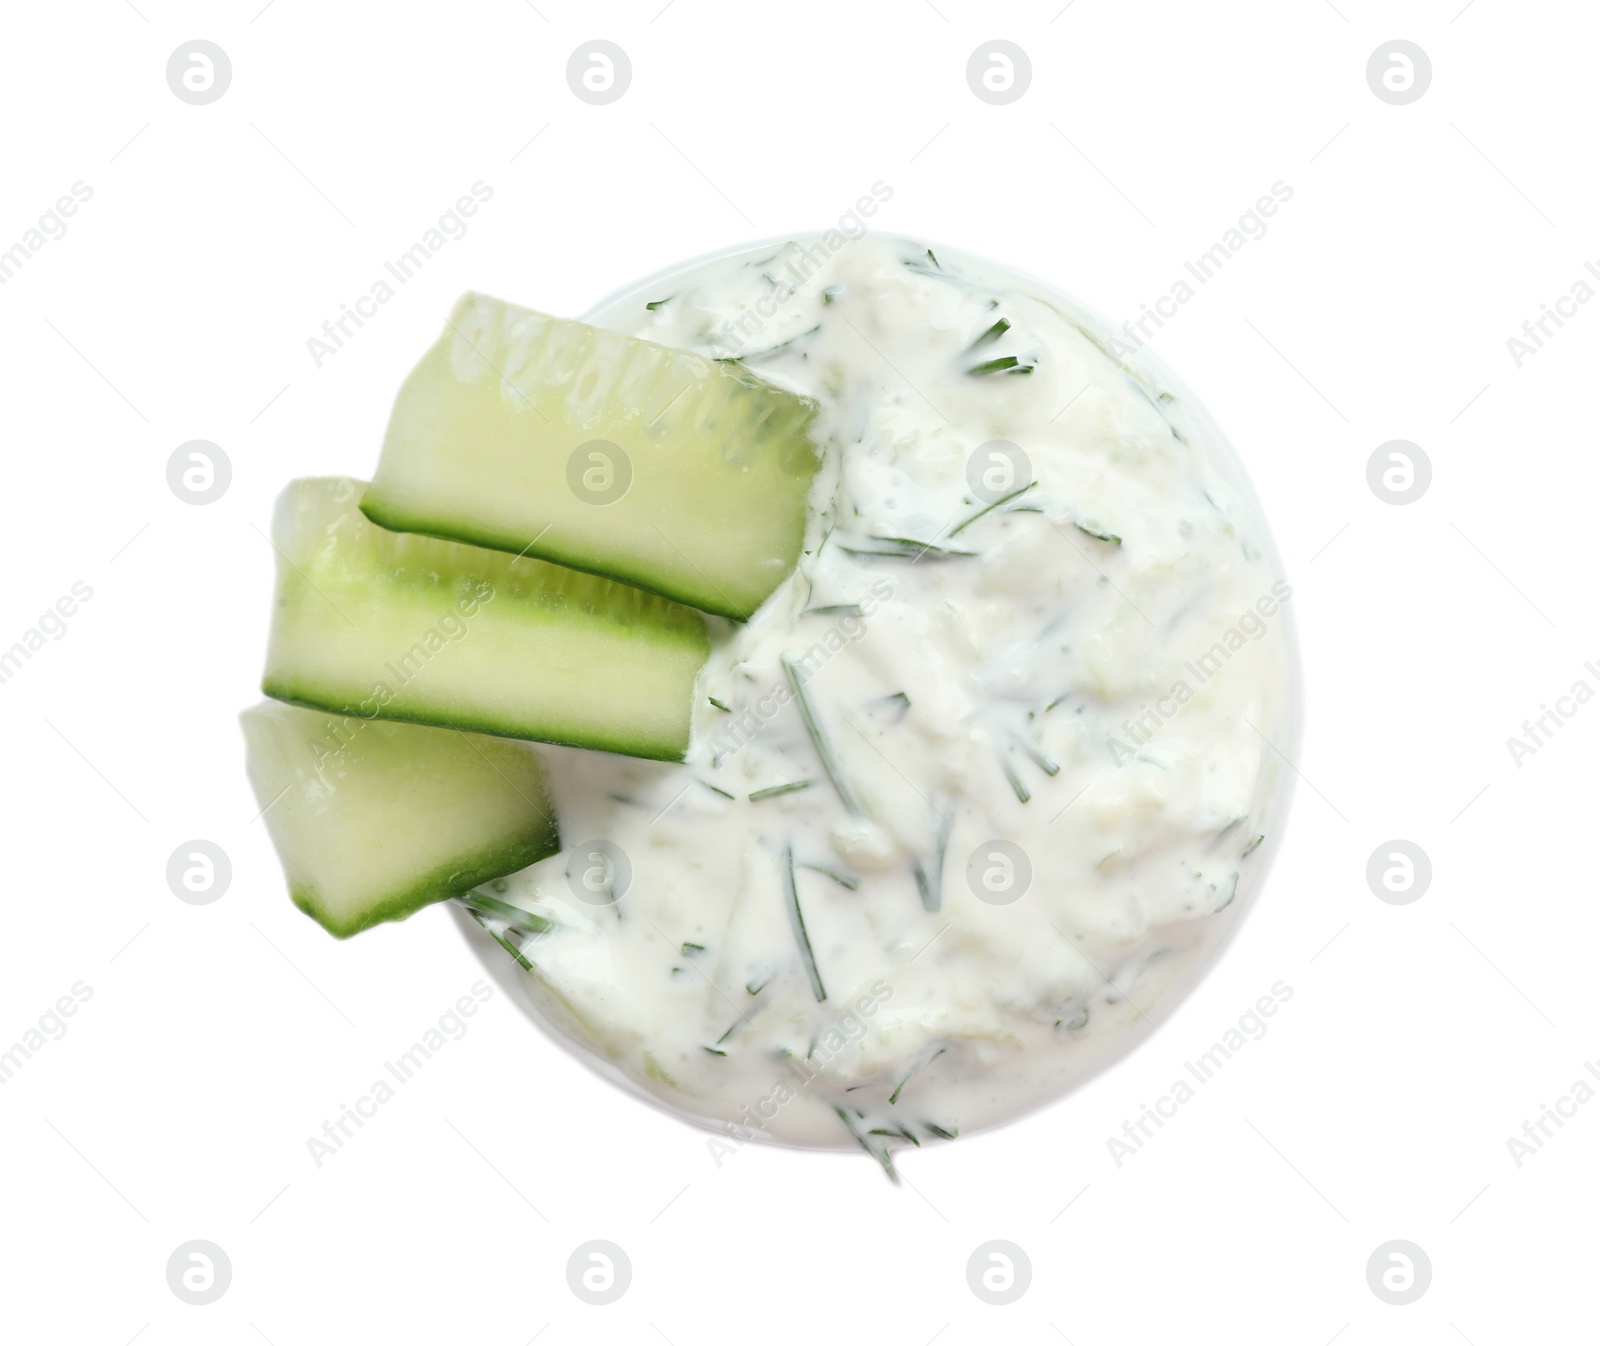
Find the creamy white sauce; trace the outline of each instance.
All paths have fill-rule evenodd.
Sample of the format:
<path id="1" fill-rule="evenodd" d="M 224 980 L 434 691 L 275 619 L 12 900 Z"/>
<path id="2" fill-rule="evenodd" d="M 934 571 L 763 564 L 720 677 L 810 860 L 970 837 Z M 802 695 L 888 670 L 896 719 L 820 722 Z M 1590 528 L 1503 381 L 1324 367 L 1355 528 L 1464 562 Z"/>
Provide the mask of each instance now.
<path id="1" fill-rule="evenodd" d="M 742 350 L 751 369 L 818 400 L 825 460 L 812 493 L 809 541 L 798 568 L 746 626 L 713 622 L 714 652 L 699 684 L 690 761 L 679 767 L 556 748 L 547 754 L 567 845 L 602 839 L 621 849 L 632 875 L 614 905 L 597 904 L 613 876 L 581 846 L 504 881 L 502 896 L 546 916 L 557 928 L 526 946 L 528 991 L 546 1018 L 620 1077 L 680 1114 L 738 1134 L 814 1146 L 927 1144 L 1003 1121 L 1066 1092 L 1130 1048 L 1195 982 L 1238 920 L 1265 864 L 1256 840 L 1280 827 L 1287 780 L 1275 748 L 1292 730 L 1291 635 L 1266 528 L 1225 444 L 1189 395 L 1145 363 L 1131 373 L 1103 351 L 1095 319 L 1019 277 L 894 239 L 777 249 L 698 268 L 601 316 L 636 335 L 718 356 Z M 998 439 L 1022 448 L 1027 466 L 984 454 L 976 494 L 967 467 L 976 449 Z M 972 556 L 862 557 L 859 550 L 907 550 L 878 539 L 909 539 Z M 790 687 L 797 680 L 838 767 L 832 780 Z M 786 853 L 812 956 L 806 959 L 788 895 Z M 1024 867 L 1032 882 L 1015 901 L 991 902 Z M 1031 374 L 967 372 L 1011 355 Z M 995 496 L 1033 485 L 952 535 Z M 800 781 L 808 787 L 751 801 L 751 793 Z M 1010 330 L 972 347 L 1001 318 Z"/>

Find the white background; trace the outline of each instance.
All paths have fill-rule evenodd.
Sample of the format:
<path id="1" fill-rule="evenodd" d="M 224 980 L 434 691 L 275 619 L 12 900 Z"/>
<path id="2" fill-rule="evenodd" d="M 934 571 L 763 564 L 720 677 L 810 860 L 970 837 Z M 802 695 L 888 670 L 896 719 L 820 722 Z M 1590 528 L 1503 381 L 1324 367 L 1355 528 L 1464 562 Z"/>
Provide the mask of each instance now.
<path id="1" fill-rule="evenodd" d="M 93 996 L 0 1090 L 0 1336 L 11 1342 L 719 1342 L 800 1340 L 1341 1343 L 1572 1340 L 1591 1334 L 1599 1099 L 1518 1169 L 1505 1142 L 1596 1058 L 1595 704 L 1517 768 L 1505 740 L 1600 658 L 1592 595 L 1599 304 L 1588 305 L 1518 370 L 1505 341 L 1600 259 L 1593 153 L 1596 15 L 1578 4 L 1270 0 L 1248 3 L 860 0 L 775 4 L 471 0 L 451 6 L 89 0 L 7 8 L 0 58 L 0 248 L 10 247 L 77 180 L 94 196 L 0 291 L 6 501 L 0 647 L 81 579 L 94 596 L 0 691 L 8 889 L 0 954 L 0 1049 L 81 979 Z M 960 246 L 1035 273 L 1118 319 L 1138 314 L 1279 179 L 1294 198 L 1156 338 L 1156 349 L 1207 402 L 1254 474 L 1293 582 L 1309 715 L 1290 830 L 1258 909 L 1204 987 L 1136 1054 L 1069 1100 L 1003 1130 L 903 1158 L 907 1187 L 891 1188 L 865 1157 L 746 1149 L 715 1163 L 704 1135 L 620 1094 L 548 1042 L 503 995 L 320 1170 L 305 1143 L 483 973 L 443 909 L 337 944 L 291 907 L 244 778 L 236 712 L 255 698 L 271 586 L 270 500 L 293 475 L 370 472 L 395 386 L 469 286 L 565 314 L 660 266 L 744 239 L 827 225 L 880 178 L 895 192 L 875 226 Z M 1105 1143 L 1279 978 L 1295 992 L 1271 1025 L 1133 1158 L 1116 1167 Z M 345 348 L 316 368 L 306 342 L 480 178 L 494 198 Z M 591 1237 L 626 1248 L 635 1278 L 620 1303 L 595 1309 L 568 1291 L 566 1257 Z M 580 103 L 563 77 L 570 52 L 601 36 L 630 53 L 633 85 L 610 107 Z M 1033 85 L 1011 106 L 985 105 L 965 85 L 968 54 L 999 36 L 1031 54 Z M 1433 886 L 1411 906 L 1380 904 L 1364 880 L 1369 854 L 1398 836 L 1430 854 Z M 992 1237 L 1026 1249 L 1034 1283 L 1014 1306 L 989 1307 L 967 1288 L 967 1257 Z M 1435 474 L 1420 502 L 1395 508 L 1367 488 L 1367 457 L 1392 437 L 1423 445 Z M 1432 56 L 1432 87 L 1410 107 L 1380 102 L 1364 77 L 1370 52 L 1398 36 Z M 233 84 L 209 107 L 181 103 L 164 80 L 169 53 L 197 37 L 230 53 Z M 168 1254 L 195 1237 L 225 1248 L 234 1280 L 218 1303 L 193 1308 L 167 1288 Z M 169 854 L 198 837 L 232 857 L 232 886 L 211 906 L 180 904 L 164 880 Z M 1425 1248 L 1434 1280 L 1420 1302 L 1393 1308 L 1367 1288 L 1367 1257 L 1395 1237 Z M 164 477 L 174 447 L 200 437 L 225 448 L 234 479 L 214 505 L 181 503 Z"/>

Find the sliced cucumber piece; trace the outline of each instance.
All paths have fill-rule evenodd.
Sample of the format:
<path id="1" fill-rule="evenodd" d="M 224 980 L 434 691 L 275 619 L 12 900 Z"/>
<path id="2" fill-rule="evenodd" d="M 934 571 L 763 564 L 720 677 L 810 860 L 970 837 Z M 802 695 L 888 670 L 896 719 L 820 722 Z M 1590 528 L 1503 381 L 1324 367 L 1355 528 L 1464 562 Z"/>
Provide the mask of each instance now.
<path id="1" fill-rule="evenodd" d="M 402 919 L 416 910 L 522 868 L 560 850 L 559 835 L 541 761 L 531 745 L 445 729 L 329 714 L 266 702 L 241 714 L 248 750 L 247 770 L 296 904 L 334 935 L 343 938 L 381 922 Z"/>
<path id="2" fill-rule="evenodd" d="M 547 563 L 421 536 L 389 532 L 367 521 L 357 506 L 364 483 L 342 478 L 312 478 L 291 483 L 279 499 L 273 526 L 279 581 L 262 691 L 280 700 L 350 715 L 401 720 L 678 761 L 687 751 L 695 677 L 710 651 L 704 618 L 692 610 L 633 588 Z"/>
<path id="3" fill-rule="evenodd" d="M 443 335 L 403 384 L 391 417 L 378 470 L 361 506 L 380 525 L 536 556 L 632 584 L 711 612 L 741 620 L 748 617 L 794 567 L 804 538 L 807 494 L 819 460 L 810 433 L 816 404 L 762 381 L 739 366 L 468 294 L 457 303 Z"/>

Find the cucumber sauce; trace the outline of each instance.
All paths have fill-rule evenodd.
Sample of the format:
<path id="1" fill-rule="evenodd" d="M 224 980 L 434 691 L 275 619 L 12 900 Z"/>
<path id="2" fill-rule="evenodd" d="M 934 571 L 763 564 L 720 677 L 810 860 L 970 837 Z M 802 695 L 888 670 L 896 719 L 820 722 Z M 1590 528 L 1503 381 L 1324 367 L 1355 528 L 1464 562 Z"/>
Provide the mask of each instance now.
<path id="1" fill-rule="evenodd" d="M 700 677 L 689 761 L 676 766 L 556 747 L 544 750 L 568 850 L 504 881 L 505 898 L 547 917 L 556 928 L 525 946 L 524 988 L 542 1016 L 609 1074 L 681 1115 L 744 1139 L 885 1151 L 991 1127 L 1067 1093 L 1149 1034 L 1211 965 L 1258 888 L 1286 809 L 1296 712 L 1288 599 L 1263 518 L 1229 448 L 1193 397 L 1143 353 L 1122 359 L 1104 322 L 1022 276 L 901 239 L 826 235 L 695 264 L 604 306 L 600 324 L 745 365 L 818 401 L 822 466 L 812 492 L 807 546 L 797 569 L 744 626 L 712 618 L 713 656 Z"/>

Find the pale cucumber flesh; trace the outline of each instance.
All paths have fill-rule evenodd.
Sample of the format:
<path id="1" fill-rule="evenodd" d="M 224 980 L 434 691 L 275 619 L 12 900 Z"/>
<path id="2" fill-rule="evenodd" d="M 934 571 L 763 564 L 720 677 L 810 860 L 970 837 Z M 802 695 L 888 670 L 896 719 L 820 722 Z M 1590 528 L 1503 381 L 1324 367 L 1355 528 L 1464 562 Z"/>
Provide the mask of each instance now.
<path id="1" fill-rule="evenodd" d="M 406 379 L 395 404 L 376 475 L 361 504 L 368 516 L 385 527 L 446 537 L 545 559 L 615 579 L 733 619 L 746 619 L 796 565 L 806 527 L 807 495 L 819 461 L 811 435 L 815 404 L 758 379 L 739 366 L 469 294 L 458 303 L 441 338 Z"/>
<path id="2" fill-rule="evenodd" d="M 704 619 L 693 610 L 633 588 L 547 563 L 423 536 L 393 533 L 368 522 L 357 506 L 364 484 L 346 478 L 312 478 L 291 483 L 277 502 L 273 542 L 278 554 L 278 585 L 262 691 L 282 701 L 367 718 L 377 717 L 592 748 L 663 760 L 681 760 L 687 750 L 695 676 L 710 652 Z"/>
<path id="3" fill-rule="evenodd" d="M 541 762 L 532 745 L 452 730 L 330 714 L 269 702 L 249 709 L 240 717 L 248 748 L 247 770 L 295 903 L 337 937 L 346 937 L 381 922 L 402 919 L 416 910 L 522 868 L 559 850 L 559 834 Z"/>

